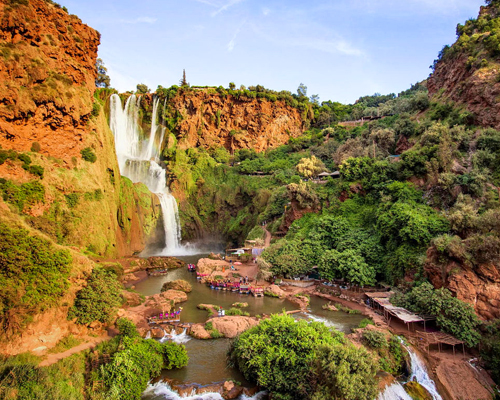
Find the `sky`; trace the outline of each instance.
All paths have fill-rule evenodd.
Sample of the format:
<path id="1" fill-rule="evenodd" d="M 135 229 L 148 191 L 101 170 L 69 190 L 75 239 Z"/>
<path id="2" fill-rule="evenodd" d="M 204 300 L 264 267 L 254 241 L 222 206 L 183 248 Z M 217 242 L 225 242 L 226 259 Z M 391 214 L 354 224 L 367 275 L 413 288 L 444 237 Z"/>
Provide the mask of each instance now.
<path id="1" fill-rule="evenodd" d="M 288 90 L 295 94 L 300 83 L 306 84 L 308 96 L 318 94 L 321 102 L 329 100 L 350 104 L 363 95 L 397 93 L 428 77 L 431 64 L 444 45 L 454 43 L 456 25 L 476 17 L 483 0 L 251 0 L 56 0 L 73 14 L 102 34 L 99 54 L 108 70 L 112 86 L 121 92 L 135 89 L 138 83 L 143 83 L 153 90 L 159 85 L 166 87 L 179 83 L 185 68 L 188 83 L 198 86 L 229 86 L 230 81 L 239 86 L 261 85 L 274 90 Z"/>

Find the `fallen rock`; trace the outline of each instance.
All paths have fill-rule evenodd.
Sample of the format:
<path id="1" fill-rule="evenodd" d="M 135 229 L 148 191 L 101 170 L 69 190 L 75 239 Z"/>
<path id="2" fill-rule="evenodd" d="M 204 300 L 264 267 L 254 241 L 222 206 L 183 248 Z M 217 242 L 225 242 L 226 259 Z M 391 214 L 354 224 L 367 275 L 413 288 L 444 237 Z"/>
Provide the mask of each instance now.
<path id="1" fill-rule="evenodd" d="M 306 310 L 310 300 L 308 297 L 300 295 L 289 295 L 287 298 L 288 300 L 297 305 L 298 305 L 301 310 Z"/>
<path id="2" fill-rule="evenodd" d="M 324 305 L 323 304 L 322 309 L 333 311 L 338 311 L 338 310 L 333 304 L 329 303 Z"/>
<path id="3" fill-rule="evenodd" d="M 419 383 L 414 381 L 411 381 L 404 384 L 404 387 L 406 391 L 411 397 L 412 399 L 427 400 L 432 400 L 433 396 L 420 384 Z"/>
<path id="4" fill-rule="evenodd" d="M 180 279 L 172 281 L 166 282 L 165 282 L 161 290 L 162 292 L 166 291 L 170 289 L 181 291 L 187 293 L 191 292 L 192 290 L 192 285 L 188 282 L 184 280 Z"/>

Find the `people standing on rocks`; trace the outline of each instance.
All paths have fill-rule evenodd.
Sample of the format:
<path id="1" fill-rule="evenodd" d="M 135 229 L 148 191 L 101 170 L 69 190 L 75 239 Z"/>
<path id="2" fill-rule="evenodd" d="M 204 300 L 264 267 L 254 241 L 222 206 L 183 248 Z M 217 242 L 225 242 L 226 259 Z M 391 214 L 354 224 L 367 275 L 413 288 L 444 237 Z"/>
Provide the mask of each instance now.
<path id="1" fill-rule="evenodd" d="M 245 284 L 248 284 L 248 276 L 245 276 Z"/>

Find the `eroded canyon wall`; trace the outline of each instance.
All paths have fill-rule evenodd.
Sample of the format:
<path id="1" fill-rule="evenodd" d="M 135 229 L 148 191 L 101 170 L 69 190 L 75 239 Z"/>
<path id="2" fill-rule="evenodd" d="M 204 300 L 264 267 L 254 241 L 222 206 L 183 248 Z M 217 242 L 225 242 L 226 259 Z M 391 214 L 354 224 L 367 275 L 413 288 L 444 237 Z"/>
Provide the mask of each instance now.
<path id="1" fill-rule="evenodd" d="M 41 0 L 0 0 L 0 145 L 4 155 L 0 163 L 0 178 L 6 179 L 10 191 L 35 185 L 40 196 L 24 203 L 18 211 L 26 223 L 48 235 L 61 244 L 75 246 L 99 255 L 114 256 L 131 254 L 143 250 L 149 237 L 154 234 L 156 223 L 160 215 L 158 199 L 141 185 L 134 185 L 129 181 L 121 178 L 115 154 L 113 137 L 103 112 L 103 104 L 94 98 L 97 50 L 100 40 L 100 34 L 51 1 Z M 14 210 L 20 204 L 15 195 L 3 195 Z M 12 153 L 5 159 L 6 152 L 11 150 L 18 153 Z"/>

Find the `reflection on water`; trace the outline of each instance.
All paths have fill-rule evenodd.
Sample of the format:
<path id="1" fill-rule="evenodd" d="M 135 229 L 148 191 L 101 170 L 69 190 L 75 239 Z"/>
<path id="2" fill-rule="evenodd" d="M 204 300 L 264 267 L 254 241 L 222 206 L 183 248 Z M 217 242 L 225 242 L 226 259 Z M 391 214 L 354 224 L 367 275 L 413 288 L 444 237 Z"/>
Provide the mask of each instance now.
<path id="1" fill-rule="evenodd" d="M 265 297 L 255 297 L 251 295 L 242 295 L 238 293 L 211 289 L 205 284 L 201 284 L 196 278 L 196 273 L 190 272 L 185 268 L 175 269 L 171 271 L 166 275 L 162 276 L 150 277 L 136 285 L 136 290 L 140 293 L 146 295 L 151 295 L 159 293 L 164 283 L 170 281 L 179 279 L 183 279 L 191 283 L 193 290 L 188 296 L 188 300 L 180 305 L 184 308 L 181 314 L 181 321 L 198 323 L 205 322 L 208 316 L 208 312 L 197 308 L 197 304 L 215 304 L 227 309 L 231 308 L 233 303 L 238 302 L 247 302 L 250 306 L 244 309 L 252 315 L 279 313 L 285 310 L 292 310 L 297 309 L 297 306 L 287 300 Z M 188 263 L 196 264 L 200 258 L 206 257 L 206 255 L 198 255 L 187 257 L 177 257 Z"/>
<path id="2" fill-rule="evenodd" d="M 196 274 L 189 272 L 186 267 L 170 271 L 167 275 L 149 278 L 137 284 L 136 289 L 140 294 L 151 295 L 159 293 L 164 283 L 179 279 L 183 279 L 191 283 L 193 290 L 188 296 L 188 300 L 182 304 L 183 310 L 181 316 L 181 321 L 199 323 L 206 322 L 208 315 L 207 311 L 197 309 L 197 305 L 201 303 L 219 305 L 228 310 L 236 302 L 247 302 L 250 306 L 244 310 L 252 315 L 279 313 L 285 310 L 294 310 L 298 307 L 287 300 L 267 297 L 257 297 L 224 291 L 212 290 L 207 285 L 199 283 L 196 278 Z M 190 359 L 188 366 L 176 370 L 164 371 L 161 377 L 172 379 L 178 383 L 194 383 L 205 385 L 230 379 L 240 382 L 244 385 L 250 385 L 238 370 L 227 367 L 226 357 L 231 339 L 222 339 L 202 340 L 192 339 L 184 343 Z M 294 318 L 301 319 L 317 320 L 344 332 L 349 333 L 353 327 L 357 326 L 364 316 L 357 314 L 349 314 L 339 311 L 335 312 L 321 309 L 328 302 L 312 295 L 308 313 L 293 314 Z M 179 395 L 175 392 L 165 383 L 159 383 L 150 386 L 144 394 L 143 399 L 151 400 L 162 399 L 179 399 Z M 197 263 L 200 258 L 206 257 L 206 255 L 177 257 L 188 263 Z M 219 399 L 218 394 L 206 394 L 205 397 L 196 394 L 192 399 Z"/>
<path id="3" fill-rule="evenodd" d="M 227 352 L 230 346 L 231 339 L 221 339 L 199 340 L 193 339 L 185 344 L 189 357 L 189 362 L 188 366 L 180 369 L 176 369 L 164 372 L 163 376 L 174 380 L 178 383 L 196 383 L 204 385 L 231 379 L 240 382 L 245 386 L 250 386 L 241 373 L 236 369 L 227 367 Z"/>

